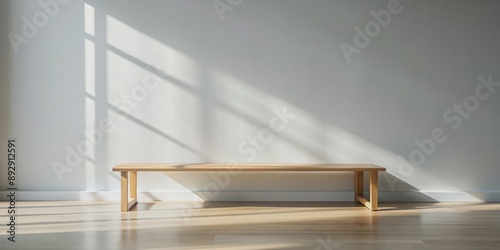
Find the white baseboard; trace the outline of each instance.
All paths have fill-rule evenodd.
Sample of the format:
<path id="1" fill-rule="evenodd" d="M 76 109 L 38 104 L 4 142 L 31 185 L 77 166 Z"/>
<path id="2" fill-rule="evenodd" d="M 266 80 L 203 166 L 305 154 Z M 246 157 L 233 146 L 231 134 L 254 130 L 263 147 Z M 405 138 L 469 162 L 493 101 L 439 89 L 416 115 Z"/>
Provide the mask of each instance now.
<path id="1" fill-rule="evenodd" d="M 196 200 L 219 201 L 353 201 L 353 191 L 250 191 L 246 192 L 242 191 L 227 191 L 216 193 L 205 192 L 177 191 L 154 191 L 150 192 L 138 192 L 138 201 L 192 201 Z M 500 202 L 500 192 L 433 192 L 411 191 L 380 191 L 379 196 L 379 202 Z M 20 201 L 37 200 L 93 200 L 118 201 L 120 197 L 120 191 L 16 191 L 16 200 Z M 8 193 L 7 191 L 0 191 L 0 200 L 6 201 Z"/>

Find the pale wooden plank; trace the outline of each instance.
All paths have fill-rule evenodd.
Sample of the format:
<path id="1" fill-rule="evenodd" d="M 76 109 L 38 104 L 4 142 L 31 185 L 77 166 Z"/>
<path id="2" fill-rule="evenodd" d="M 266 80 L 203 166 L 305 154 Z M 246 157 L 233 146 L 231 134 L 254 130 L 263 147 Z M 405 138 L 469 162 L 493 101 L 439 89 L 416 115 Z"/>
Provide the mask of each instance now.
<path id="1" fill-rule="evenodd" d="M 205 163 L 187 164 L 171 164 L 149 163 L 133 163 L 129 164 L 120 164 L 113 167 L 113 171 L 385 171 L 386 168 L 370 164 L 289 164 L 285 163 L 281 164 L 270 163 L 244 164 Z"/>
<path id="2" fill-rule="evenodd" d="M 370 207 L 369 207 L 372 211 L 376 211 L 378 208 L 378 172 L 376 171 L 370 171 Z"/>
<path id="3" fill-rule="evenodd" d="M 357 198 L 358 202 L 359 202 L 368 208 L 372 207 L 371 206 L 371 202 L 366 199 L 366 198 L 358 196 Z"/>
<path id="4" fill-rule="evenodd" d="M 137 199 L 135 198 L 129 198 L 127 204 L 127 210 L 129 210 L 137 204 L 138 204 Z"/>
<path id="5" fill-rule="evenodd" d="M 121 210 L 122 212 L 126 212 L 129 210 L 128 207 L 128 172 L 126 171 L 122 171 L 121 174 Z"/>
<path id="6" fill-rule="evenodd" d="M 137 171 L 131 171 L 129 172 L 130 186 L 130 198 L 137 198 Z"/>
<path id="7" fill-rule="evenodd" d="M 363 171 L 354 171 L 354 201 L 357 201 L 357 196 L 361 197 L 365 196 L 363 195 L 364 185 L 363 187 L 364 182 L 364 178 Z"/>

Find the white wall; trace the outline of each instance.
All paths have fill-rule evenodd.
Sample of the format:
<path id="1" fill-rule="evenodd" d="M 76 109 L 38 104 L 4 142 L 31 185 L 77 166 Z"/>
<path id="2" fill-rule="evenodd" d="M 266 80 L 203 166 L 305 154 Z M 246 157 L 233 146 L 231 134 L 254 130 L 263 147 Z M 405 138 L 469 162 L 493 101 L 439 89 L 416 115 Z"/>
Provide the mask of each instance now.
<path id="1" fill-rule="evenodd" d="M 355 29 L 375 20 L 370 11 L 387 10 L 389 1 L 301 1 L 297 0 L 245 1 L 224 13 L 221 20 L 211 1 L 85 1 L 73 0 L 66 4 L 49 5 L 51 17 L 26 44 L 19 44 L 17 53 L 10 45 L 9 72 L 1 78 L 9 80 L 9 127 L 1 136 L 17 138 L 19 155 L 18 187 L 26 192 L 25 199 L 33 199 L 27 191 L 118 191 L 118 174 L 110 172 L 113 165 L 124 162 L 248 162 L 373 163 L 387 167 L 388 173 L 381 176 L 382 200 L 410 201 L 415 200 L 499 200 L 500 151 L 500 90 L 489 93 L 486 87 L 479 87 L 479 95 L 490 94 L 481 101 L 474 97 L 480 76 L 500 81 L 500 39 L 498 1 L 401 1 L 387 25 L 356 53 L 351 55 L 349 64 L 341 49 L 342 42 L 355 46 Z M 285 174 L 254 173 L 231 176 L 227 185 L 206 174 L 142 174 L 138 181 L 146 199 L 191 199 L 191 191 L 205 199 L 226 200 L 351 200 L 352 174 L 295 173 Z M 273 118 L 276 108 L 296 115 L 274 139 L 252 155 L 249 145 L 240 146 L 250 136 L 257 135 Z M 4 42 L 9 31 L 22 35 L 23 17 L 31 20 L 44 10 L 36 1 L 9 1 L 8 31 L 3 29 Z M 418 148 L 415 141 L 430 138 L 436 128 L 441 128 L 446 139 L 419 162 L 414 163 Z M 67 149 L 75 150 L 86 142 L 82 130 L 104 132 L 82 157 L 69 154 Z M 463 100 L 480 103 L 458 126 L 456 113 L 445 113 Z M 57 175 L 54 169 L 57 161 L 72 170 Z M 217 195 L 204 192 L 213 188 L 222 189 Z M 102 122 L 107 122 L 112 131 L 104 131 Z M 41 197 L 56 198 L 45 192 Z M 104 193 L 92 193 L 96 199 Z"/>
<path id="2" fill-rule="evenodd" d="M 0 144 L 0 151 L 2 152 L 0 155 L 0 160 L 2 168 L 2 171 L 0 171 L 0 183 L 2 183 L 2 190 L 7 187 L 4 184 L 7 179 L 7 171 L 6 167 L 4 172 L 4 166 L 6 166 L 7 158 L 6 151 L 7 153 L 7 143 L 6 141 L 8 137 L 8 121 L 9 88 L 8 90 L 9 82 L 9 57 L 9 44 L 7 39 L 0 39 L 0 109 L 0 137 L 2 141 Z M 9 22 L 8 24 L 9 18 L 8 14 L 9 6 L 9 1 L 0 1 L 0 34 L 8 34 Z"/>

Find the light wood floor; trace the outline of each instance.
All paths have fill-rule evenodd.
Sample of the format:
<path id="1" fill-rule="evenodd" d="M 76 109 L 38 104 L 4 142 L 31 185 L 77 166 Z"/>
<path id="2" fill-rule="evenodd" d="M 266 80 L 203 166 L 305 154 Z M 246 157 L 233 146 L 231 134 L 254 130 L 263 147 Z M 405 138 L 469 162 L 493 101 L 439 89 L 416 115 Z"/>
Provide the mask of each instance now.
<path id="1" fill-rule="evenodd" d="M 432 204 L 423 203 L 413 204 L 393 204 L 381 203 L 381 211 L 373 212 L 360 205 L 349 203 L 258 203 L 254 202 L 236 203 L 180 203 L 174 202 L 140 203 L 136 211 L 125 213 L 119 212 L 119 202 L 28 202 L 18 201 L 17 233 L 16 244 L 6 240 L 7 202 L 1 202 L 0 249 L 51 249 L 94 249 L 98 250 L 113 249 L 199 249 L 236 250 L 259 249 L 274 250 L 297 249 L 325 250 L 336 249 L 395 249 L 399 250 L 412 249 L 466 250 L 500 249 L 500 204 L 452 204 L 448 203 Z"/>

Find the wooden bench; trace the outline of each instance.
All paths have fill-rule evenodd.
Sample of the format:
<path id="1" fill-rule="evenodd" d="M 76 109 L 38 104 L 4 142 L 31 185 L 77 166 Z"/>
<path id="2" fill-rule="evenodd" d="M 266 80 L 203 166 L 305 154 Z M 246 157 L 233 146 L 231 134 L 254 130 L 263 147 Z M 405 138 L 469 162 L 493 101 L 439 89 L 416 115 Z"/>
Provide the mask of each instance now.
<path id="1" fill-rule="evenodd" d="M 137 204 L 137 172 L 171 172 L 190 171 L 194 172 L 221 171 L 243 171 L 262 172 L 267 171 L 290 172 L 304 172 L 321 171 L 325 172 L 338 171 L 350 171 L 354 172 L 354 201 L 359 202 L 374 211 L 378 209 L 378 172 L 387 170 L 379 166 L 367 164 L 230 164 L 160 164 L 146 163 L 144 164 L 120 164 L 113 167 L 113 171 L 117 172 L 121 172 L 121 212 L 127 212 Z M 366 199 L 363 194 L 363 180 L 365 171 L 369 172 L 370 188 L 369 194 L 370 200 Z M 130 198 L 129 195 L 129 187 L 130 189 Z"/>

